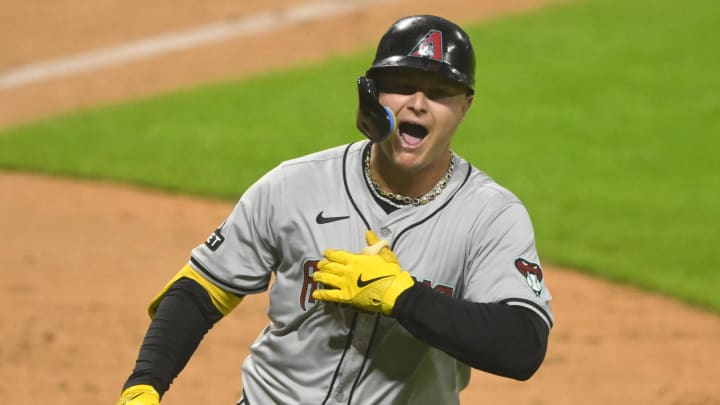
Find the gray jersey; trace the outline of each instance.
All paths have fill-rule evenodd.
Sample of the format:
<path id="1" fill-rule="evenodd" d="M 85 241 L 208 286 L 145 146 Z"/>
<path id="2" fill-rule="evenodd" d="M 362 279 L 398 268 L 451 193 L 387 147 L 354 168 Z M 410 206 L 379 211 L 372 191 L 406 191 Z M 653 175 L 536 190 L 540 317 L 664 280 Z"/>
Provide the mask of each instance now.
<path id="1" fill-rule="evenodd" d="M 444 294 L 474 302 L 499 302 L 527 307 L 552 326 L 551 295 L 545 287 L 534 242 L 534 233 L 527 211 L 513 194 L 457 156 L 454 174 L 445 190 L 431 203 L 419 206 L 407 206 L 387 214 L 374 199 L 362 172 L 362 151 L 368 142 L 359 142 L 287 161 L 270 171 L 247 190 L 223 225 L 192 252 L 191 265 L 216 285 L 243 296 L 270 289 L 269 323 L 251 347 L 243 366 L 243 386 L 250 404 L 335 404 L 352 402 L 359 404 L 458 404 L 458 394 L 469 382 L 470 368 L 439 350 L 418 341 L 390 317 L 360 312 L 337 304 L 316 302 L 310 295 L 316 287 L 311 278 L 324 249 L 333 248 L 358 252 L 365 246 L 364 235 L 368 228 L 389 241 L 402 266 L 417 280 Z"/>

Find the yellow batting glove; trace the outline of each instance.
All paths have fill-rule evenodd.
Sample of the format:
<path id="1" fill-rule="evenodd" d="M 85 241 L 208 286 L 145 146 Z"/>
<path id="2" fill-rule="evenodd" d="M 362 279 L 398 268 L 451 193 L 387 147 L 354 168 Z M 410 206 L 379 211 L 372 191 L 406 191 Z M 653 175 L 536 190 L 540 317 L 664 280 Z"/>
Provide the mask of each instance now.
<path id="1" fill-rule="evenodd" d="M 388 247 L 387 241 L 382 241 L 370 231 L 365 235 L 369 246 L 360 254 L 356 254 L 341 250 L 327 249 L 324 254 L 325 258 L 318 263 L 318 269 L 313 276 L 313 280 L 323 284 L 326 288 L 318 289 L 313 292 L 313 298 L 322 301 L 348 304 L 370 312 L 381 312 L 386 315 L 390 315 L 397 299 L 400 294 L 414 285 L 414 281 L 410 275 L 400 267 L 396 256 Z"/>
<path id="2" fill-rule="evenodd" d="M 116 405 L 160 405 L 160 397 L 158 392 L 150 385 L 135 385 L 125 389 Z"/>

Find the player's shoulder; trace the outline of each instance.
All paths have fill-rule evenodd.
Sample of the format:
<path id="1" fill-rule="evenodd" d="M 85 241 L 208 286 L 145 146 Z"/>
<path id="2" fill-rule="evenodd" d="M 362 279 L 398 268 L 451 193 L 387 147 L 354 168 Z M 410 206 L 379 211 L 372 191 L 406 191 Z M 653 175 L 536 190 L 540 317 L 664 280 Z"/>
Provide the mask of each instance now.
<path id="1" fill-rule="evenodd" d="M 491 176 L 468 162 L 463 160 L 469 172 L 461 191 L 456 198 L 460 199 L 466 207 L 474 207 L 477 209 L 485 211 L 500 211 L 505 209 L 510 206 L 516 205 L 523 206 L 523 204 L 519 197 L 512 191 L 499 183 Z"/>
<path id="2" fill-rule="evenodd" d="M 270 194 L 281 195 L 286 192 L 299 189 L 310 190 L 324 184 L 330 184 L 342 177 L 342 161 L 347 152 L 355 148 L 355 144 L 341 145 L 283 161 L 264 174 L 246 191 L 245 195 L 259 195 Z"/>
<path id="3" fill-rule="evenodd" d="M 484 232 L 490 224 L 496 223 L 502 217 L 502 223 L 531 224 L 530 214 L 527 208 L 517 195 L 506 187 L 500 184 L 486 173 L 470 165 L 470 171 L 462 188 L 454 197 L 450 206 L 452 212 L 461 212 L 463 220 L 473 229 Z"/>
<path id="4" fill-rule="evenodd" d="M 274 167 L 265 177 L 278 184 L 283 184 L 287 186 L 293 184 L 304 185 L 306 186 L 317 181 L 323 181 L 330 182 L 331 179 L 341 177 L 343 172 L 342 168 L 343 162 L 347 156 L 357 154 L 360 149 L 357 142 L 352 144 L 341 145 L 318 151 L 302 156 L 286 160 Z"/>
<path id="5" fill-rule="evenodd" d="M 342 161 L 349 148 L 353 149 L 354 144 L 341 145 L 318 151 L 302 156 L 284 161 L 279 166 L 285 168 L 290 168 L 298 166 L 311 166 L 324 163 L 325 162 L 333 162 Z"/>
<path id="6" fill-rule="evenodd" d="M 469 195 L 475 198 L 480 198 L 484 200 L 490 199 L 502 203 L 515 203 L 520 201 L 516 194 L 506 187 L 499 183 L 487 173 L 470 164 L 470 173 L 468 178 L 467 191 Z"/>

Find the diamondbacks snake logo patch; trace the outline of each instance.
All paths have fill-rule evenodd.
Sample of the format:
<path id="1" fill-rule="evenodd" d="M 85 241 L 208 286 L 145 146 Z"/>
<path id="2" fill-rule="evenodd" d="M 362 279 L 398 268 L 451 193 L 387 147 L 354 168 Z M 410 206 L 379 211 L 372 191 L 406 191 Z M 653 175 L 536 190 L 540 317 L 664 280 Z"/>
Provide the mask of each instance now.
<path id="1" fill-rule="evenodd" d="M 517 258 L 514 263 L 516 268 L 525 278 L 528 285 L 533 291 L 537 297 L 540 297 L 543 287 L 542 281 L 543 279 L 543 275 L 542 270 L 538 264 L 532 263 L 522 258 Z"/>

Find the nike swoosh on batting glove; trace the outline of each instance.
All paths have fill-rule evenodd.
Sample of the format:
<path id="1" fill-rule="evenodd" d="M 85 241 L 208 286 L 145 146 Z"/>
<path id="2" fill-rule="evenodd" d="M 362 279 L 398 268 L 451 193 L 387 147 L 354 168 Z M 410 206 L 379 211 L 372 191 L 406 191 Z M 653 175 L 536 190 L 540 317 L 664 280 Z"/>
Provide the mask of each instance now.
<path id="1" fill-rule="evenodd" d="M 326 288 L 318 289 L 313 292 L 313 298 L 322 301 L 348 304 L 361 309 L 372 312 L 380 312 L 390 316 L 398 296 L 403 292 L 414 285 L 414 281 L 410 275 L 400 267 L 396 256 L 389 248 L 386 241 L 382 241 L 369 230 L 365 237 L 369 245 L 360 255 L 341 250 L 327 249 L 324 254 L 325 258 L 318 263 L 318 269 L 313 276 L 313 280 L 323 284 Z"/>
<path id="2" fill-rule="evenodd" d="M 160 405 L 160 400 L 159 393 L 150 385 L 134 385 L 124 390 L 116 405 Z"/>

